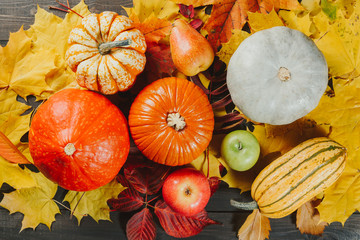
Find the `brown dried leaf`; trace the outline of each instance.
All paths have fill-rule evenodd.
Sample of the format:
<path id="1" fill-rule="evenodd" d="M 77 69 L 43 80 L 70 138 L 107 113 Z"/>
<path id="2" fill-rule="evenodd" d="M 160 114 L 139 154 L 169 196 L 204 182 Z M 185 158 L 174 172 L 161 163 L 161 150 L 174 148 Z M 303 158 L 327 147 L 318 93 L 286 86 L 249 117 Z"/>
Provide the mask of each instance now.
<path id="1" fill-rule="evenodd" d="M 297 228 L 299 229 L 301 233 L 305 233 L 315 235 L 321 235 L 328 224 L 325 222 L 321 222 L 319 213 L 317 209 L 316 210 L 316 206 L 318 206 L 321 201 L 320 200 L 315 198 L 315 199 L 311 200 L 304 204 L 297 210 L 296 221 Z"/>
<path id="2" fill-rule="evenodd" d="M 270 224 L 270 222 L 268 218 L 262 215 L 258 209 L 255 209 L 247 218 L 245 222 L 241 227 L 238 232 L 238 239 L 241 240 L 263 240 L 268 238 L 269 237 L 269 233 L 271 229 Z"/>

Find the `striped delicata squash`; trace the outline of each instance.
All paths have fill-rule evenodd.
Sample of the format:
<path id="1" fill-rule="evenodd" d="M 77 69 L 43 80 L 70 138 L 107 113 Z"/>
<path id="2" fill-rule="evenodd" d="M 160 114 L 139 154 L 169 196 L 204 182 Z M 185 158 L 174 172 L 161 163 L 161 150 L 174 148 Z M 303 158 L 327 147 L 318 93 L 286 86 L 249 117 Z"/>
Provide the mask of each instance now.
<path id="1" fill-rule="evenodd" d="M 302 205 L 323 191 L 330 186 L 337 180 L 344 170 L 346 158 L 346 148 L 331 139 L 324 137 L 320 137 L 305 141 L 274 161 L 261 171 L 254 181 L 251 188 L 251 195 L 255 202 L 243 203 L 231 200 L 231 204 L 236 207 L 251 210 L 249 209 L 259 208 L 261 214 L 270 218 L 281 218 L 290 214 L 296 210 Z"/>

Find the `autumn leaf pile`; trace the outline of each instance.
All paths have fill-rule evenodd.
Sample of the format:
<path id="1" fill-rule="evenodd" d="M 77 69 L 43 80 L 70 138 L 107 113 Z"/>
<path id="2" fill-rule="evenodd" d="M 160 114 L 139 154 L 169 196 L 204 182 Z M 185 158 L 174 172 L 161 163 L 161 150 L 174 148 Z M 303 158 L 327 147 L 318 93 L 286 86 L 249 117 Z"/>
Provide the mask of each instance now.
<path id="1" fill-rule="evenodd" d="M 360 20 L 360 6 L 356 1 L 336 0 L 303 0 L 301 4 L 294 0 L 285 1 L 261 0 L 150 0 L 146 1 L 134 0 L 132 8 L 125 8 L 128 15 L 145 36 L 147 45 L 147 64 L 144 71 L 128 94 L 129 98 L 134 97 L 144 86 L 157 79 L 169 76 L 178 76 L 187 78 L 201 87 L 208 95 L 214 110 L 216 121 L 215 135 L 207 151 L 191 163 L 194 167 L 202 171 L 209 177 L 219 178 L 233 188 L 238 188 L 242 191 L 248 191 L 253 180 L 263 167 L 279 156 L 306 139 L 321 136 L 328 136 L 346 147 L 348 151 L 348 159 L 346 169 L 338 181 L 324 192 L 323 199 L 316 209 L 320 215 L 319 220 L 328 223 L 337 221 L 344 223 L 351 214 L 360 208 L 360 140 L 359 136 L 360 126 L 358 117 L 360 113 L 360 78 L 358 70 L 360 63 Z M 329 67 L 329 86 L 316 109 L 302 119 L 285 126 L 275 126 L 250 122 L 232 103 L 225 83 L 226 67 L 231 56 L 242 41 L 252 33 L 275 26 L 286 26 L 299 30 L 314 40 L 316 44 L 325 56 Z M 74 74 L 67 66 L 64 59 L 69 33 L 82 19 L 71 11 L 62 19 L 38 7 L 33 25 L 26 31 L 22 29 L 15 33 L 11 33 L 7 46 L 0 48 L 0 129 L 24 156 L 31 161 L 27 140 L 27 136 L 31 116 L 38 105 L 54 93 L 66 87 L 78 87 L 74 80 Z M 13 188 L 13 192 L 5 193 L 0 205 L 11 212 L 20 212 L 24 214 L 22 229 L 35 227 L 42 223 L 50 227 L 59 211 L 59 203 L 54 199 L 58 186 L 48 180 L 40 173 L 32 171 L 22 165 L 10 163 L 1 157 L 0 164 L 2 171 L 0 175 L 0 185 L 5 183 Z M 173 22 L 177 18 L 182 18 L 189 22 L 205 36 L 211 44 L 217 56 L 213 66 L 207 71 L 190 78 L 178 72 L 172 62 L 168 38 Z M 246 172 L 241 173 L 231 170 L 221 158 L 219 148 L 224 133 L 238 128 L 252 130 L 262 146 L 260 159 L 254 168 Z M 116 199 L 125 187 L 115 180 L 109 184 L 91 192 L 81 193 L 69 191 L 62 201 L 67 202 L 80 223 L 83 216 L 89 215 L 97 221 L 101 219 L 110 220 L 107 199 Z M 83 16 L 91 14 L 82 0 L 73 10 Z M 261 221 L 261 217 L 255 211 L 249 220 L 251 222 Z M 241 234 L 245 234 L 250 222 L 243 225 Z M 221 174 L 219 166 L 224 166 L 227 170 L 225 175 Z M 299 217 L 299 229 L 306 228 L 301 222 L 306 222 Z M 307 216 L 306 207 L 297 215 Z M 261 237 L 267 237 L 269 229 L 265 226 L 266 231 Z M 142 214 L 149 216 L 145 209 Z M 309 206 L 308 211 L 315 210 Z"/>

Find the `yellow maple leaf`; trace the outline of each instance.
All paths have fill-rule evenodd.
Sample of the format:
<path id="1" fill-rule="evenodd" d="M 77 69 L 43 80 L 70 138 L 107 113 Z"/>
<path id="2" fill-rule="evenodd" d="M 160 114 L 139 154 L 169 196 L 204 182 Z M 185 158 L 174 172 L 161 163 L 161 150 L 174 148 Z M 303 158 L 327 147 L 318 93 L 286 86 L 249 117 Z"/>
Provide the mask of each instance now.
<path id="1" fill-rule="evenodd" d="M 127 13 L 129 17 L 133 14 L 134 14 L 139 17 L 140 22 L 143 22 L 153 14 L 158 18 L 161 19 L 166 19 L 170 21 L 175 19 L 178 15 L 179 13 L 179 9 L 178 5 L 174 2 L 170 0 L 156 0 L 148 1 L 138 0 L 134 0 L 133 2 L 133 6 L 132 8 L 128 8 L 124 7 L 124 8 Z"/>
<path id="2" fill-rule="evenodd" d="M 8 90 L 2 89 L 4 90 L 0 90 L 0 126 L 7 122 L 9 122 L 9 118 L 11 115 L 14 116 L 19 116 L 27 110 L 30 107 L 26 105 L 17 101 L 16 99 L 17 95 L 14 91 L 8 89 Z M 29 128 L 29 119 L 24 119 L 24 122 L 20 125 L 27 125 Z M 15 135 L 14 137 L 10 137 L 10 140 L 14 143 L 15 140 L 19 141 L 20 137 L 19 139 L 14 139 Z M 27 130 L 23 132 L 19 134 L 24 134 Z"/>
<path id="3" fill-rule="evenodd" d="M 334 76 L 350 77 L 350 79 L 359 76 L 360 58 L 359 49 L 360 43 L 360 39 L 358 36 L 360 32 L 360 23 L 358 19 L 360 15 L 360 4 L 358 1 L 355 6 L 353 14 L 348 19 L 343 15 L 341 11 L 338 11 L 338 16 L 335 23 L 330 25 L 328 31 L 322 34 L 320 39 L 315 42 L 319 48 L 324 54 L 328 64 L 330 74 Z M 323 25 L 318 28 L 324 29 Z"/>
<path id="4" fill-rule="evenodd" d="M 64 58 L 66 51 L 68 47 L 68 40 L 71 30 L 82 22 L 82 18 L 76 14 L 70 11 L 63 19 L 53 14 L 48 12 L 40 7 L 38 7 L 35 17 L 34 24 L 31 25 L 29 30 L 25 33 L 31 37 L 34 42 L 34 46 L 35 50 L 42 46 L 48 49 L 52 49 L 56 50 L 56 54 L 58 54 Z M 72 9 L 83 17 L 87 16 L 91 13 L 88 9 L 88 6 L 81 0 L 80 3 L 73 8 Z"/>
<path id="5" fill-rule="evenodd" d="M 94 190 L 86 192 L 69 191 L 63 200 L 69 202 L 71 210 L 75 213 L 72 214 L 77 218 L 79 224 L 84 216 L 90 216 L 97 222 L 100 220 L 110 220 L 110 210 L 107 201 L 108 199 L 115 198 L 119 195 L 119 193 L 125 189 L 122 185 L 115 180 L 111 181 L 111 182 L 104 186 Z"/>
<path id="6" fill-rule="evenodd" d="M 320 220 L 329 223 L 336 222 L 341 222 L 343 225 L 349 217 L 356 211 L 360 210 L 360 174 L 359 169 L 354 168 L 347 164 L 344 171 L 339 179 L 330 187 L 324 192 L 324 197 L 321 203 L 317 208 L 320 214 Z"/>
<path id="7" fill-rule="evenodd" d="M 16 212 L 20 212 L 24 214 L 24 217 L 22 223 L 21 231 L 26 228 L 30 228 L 35 229 L 40 223 L 44 224 L 50 228 L 52 223 L 55 221 L 55 215 L 60 213 L 59 208 L 53 199 L 56 193 L 57 189 L 57 185 L 46 178 L 40 173 L 34 173 L 28 170 L 24 170 L 29 174 L 36 180 L 37 186 L 35 187 L 18 189 L 10 193 L 5 193 L 3 199 L 0 204 L 3 207 L 9 210 L 11 214 Z"/>
<path id="8" fill-rule="evenodd" d="M 313 35 L 316 42 L 318 40 L 316 39 L 321 39 L 322 36 L 327 33 L 330 27 L 330 21 L 329 19 L 323 11 L 320 12 L 314 16 L 313 16 L 312 20 L 316 28 L 318 33 L 317 35 Z"/>
<path id="9" fill-rule="evenodd" d="M 248 15 L 248 22 L 252 31 L 255 32 L 273 27 L 278 26 L 282 26 L 284 25 L 281 19 L 278 15 L 273 9 L 269 14 L 259 13 L 254 12 L 256 13 L 249 12 Z"/>
<path id="10" fill-rule="evenodd" d="M 301 4 L 304 8 L 307 11 L 314 15 L 318 14 L 321 11 L 320 2 L 319 0 L 302 0 L 301 3 Z"/>
<path id="11" fill-rule="evenodd" d="M 55 68 L 54 59 L 54 55 L 51 51 L 41 47 L 40 50 L 42 54 L 36 54 L 33 50 L 33 45 L 31 39 L 26 34 L 22 27 L 18 32 L 10 34 L 9 41 L 5 47 L 0 47 L 0 90 L 5 89 L 11 90 L 23 97 L 30 95 L 40 95 L 44 92 L 50 90 L 45 80 L 45 75 L 50 71 Z"/>
<path id="12" fill-rule="evenodd" d="M 219 141 L 221 141 L 222 137 L 216 136 L 217 135 L 213 136 L 212 140 L 207 150 L 200 155 L 200 156 L 191 162 L 191 165 L 200 171 L 201 171 L 205 174 L 204 175 L 210 178 L 212 177 L 216 177 L 221 178 L 220 170 L 219 168 L 221 164 L 221 159 L 219 147 Z"/>
<path id="13" fill-rule="evenodd" d="M 312 19 L 310 17 L 310 13 L 303 14 L 303 15 L 295 13 L 296 12 L 291 11 L 287 11 L 281 10 L 283 11 L 279 11 L 279 16 L 285 21 L 285 25 L 290 28 L 298 30 L 304 33 L 305 35 L 310 36 L 316 32 L 316 28 L 313 25 Z"/>
<path id="14" fill-rule="evenodd" d="M 359 138 L 360 126 L 359 118 L 360 114 L 360 77 L 347 84 L 343 84 L 347 81 L 338 81 L 334 84 L 335 96 L 333 97 L 323 96 L 320 101 L 319 105 L 307 116 L 311 118 L 319 124 L 327 125 L 331 125 L 331 131 L 329 137 L 346 147 L 348 152 L 348 158 L 347 163 L 355 168 L 360 169 L 360 136 Z"/>
<path id="15" fill-rule="evenodd" d="M 219 58 L 222 62 L 223 61 L 227 66 L 229 62 L 231 57 L 234 53 L 243 40 L 247 38 L 250 34 L 244 31 L 236 29 L 232 30 L 232 35 L 229 41 L 228 42 L 223 44 L 222 47 L 219 52 L 216 53 L 216 54 Z"/>
<path id="16" fill-rule="evenodd" d="M 52 71 L 46 74 L 46 83 L 51 87 L 52 93 L 48 94 L 49 95 L 66 87 L 71 87 L 78 86 L 74 80 L 74 72 L 68 68 L 65 59 L 65 54 L 68 47 L 68 38 L 70 33 L 73 28 L 80 24 L 82 18 L 73 12 L 69 12 L 64 19 L 60 18 L 53 14 L 46 11 L 42 8 L 38 7 L 34 23 L 26 33 L 33 41 L 33 45 L 34 51 L 37 51 L 39 55 L 42 55 L 41 48 L 45 48 L 53 51 L 53 56 L 54 54 L 56 68 Z M 74 7 L 73 10 L 84 17 L 91 14 L 83 0 L 79 4 Z"/>
<path id="17" fill-rule="evenodd" d="M 360 209 L 360 148 L 359 150 L 360 140 L 359 134 L 360 130 L 360 124 L 359 120 L 360 110 L 358 106 L 360 105 L 360 78 L 357 78 L 353 81 L 339 80 L 334 83 L 335 97 L 324 96 L 317 107 L 307 116 L 313 119 L 318 124 L 331 126 L 329 137 L 340 143 L 347 148 L 347 165 L 344 172 L 335 184 L 325 191 L 324 198 L 322 202 L 318 208 L 320 213 L 321 220 L 328 222 L 338 221 L 344 223 L 349 216 L 356 210 Z"/>
<path id="18" fill-rule="evenodd" d="M 29 153 L 27 144 L 21 143 L 20 138 L 28 131 L 29 127 L 29 121 L 30 115 L 20 116 L 23 112 L 29 108 L 29 107 L 21 103 L 16 101 L 17 94 L 13 91 L 9 90 L 0 90 L 0 131 L 6 135 L 9 139 L 27 158 L 27 159 L 31 160 L 31 157 Z M 5 182 L 13 187 L 17 189 L 32 187 L 36 185 L 36 184 L 32 177 L 22 169 L 16 164 L 11 164 L 1 157 L 0 158 L 0 167 L 2 170 L 0 176 L 0 186 Z"/>

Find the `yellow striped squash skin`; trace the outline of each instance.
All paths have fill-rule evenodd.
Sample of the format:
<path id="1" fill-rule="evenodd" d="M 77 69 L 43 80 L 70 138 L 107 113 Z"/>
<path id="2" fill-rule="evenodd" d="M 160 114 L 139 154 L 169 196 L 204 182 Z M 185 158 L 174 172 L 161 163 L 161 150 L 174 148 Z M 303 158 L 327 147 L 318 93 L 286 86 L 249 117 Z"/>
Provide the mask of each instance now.
<path id="1" fill-rule="evenodd" d="M 325 137 L 321 137 L 308 140 L 300 144 L 280 157 L 263 169 L 254 181 L 251 188 L 251 194 L 253 198 L 257 203 L 262 214 L 271 218 L 280 218 L 288 215 L 295 211 L 302 205 L 323 191 L 337 180 L 343 171 L 345 166 L 346 156 L 346 148 L 331 139 Z"/>

